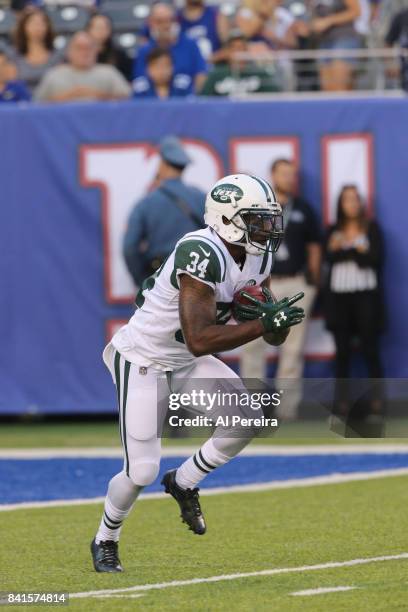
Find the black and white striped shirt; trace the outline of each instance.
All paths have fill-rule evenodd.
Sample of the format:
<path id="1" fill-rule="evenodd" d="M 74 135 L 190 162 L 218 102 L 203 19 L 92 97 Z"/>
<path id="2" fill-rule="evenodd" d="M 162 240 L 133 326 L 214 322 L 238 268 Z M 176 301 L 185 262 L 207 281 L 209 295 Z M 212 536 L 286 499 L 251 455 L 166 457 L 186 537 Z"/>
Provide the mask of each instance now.
<path id="1" fill-rule="evenodd" d="M 338 293 L 349 293 L 361 291 L 368 291 L 377 289 L 378 285 L 377 273 L 375 269 L 371 267 L 360 267 L 357 262 L 353 260 L 347 260 L 334 263 L 331 272 L 330 287 L 333 292 Z M 353 249 L 361 245 L 368 249 L 369 245 L 368 238 L 364 235 L 360 235 L 348 244 L 348 248 Z"/>

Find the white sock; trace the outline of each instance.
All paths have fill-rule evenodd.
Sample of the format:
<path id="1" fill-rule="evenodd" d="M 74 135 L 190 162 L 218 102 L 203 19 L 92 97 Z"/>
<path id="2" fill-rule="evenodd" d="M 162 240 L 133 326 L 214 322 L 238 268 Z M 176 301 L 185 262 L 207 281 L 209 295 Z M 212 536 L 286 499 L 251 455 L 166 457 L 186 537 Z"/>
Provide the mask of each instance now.
<path id="1" fill-rule="evenodd" d="M 215 447 L 213 439 L 210 437 L 196 453 L 185 461 L 177 470 L 175 479 L 178 486 L 183 489 L 192 489 L 204 478 L 216 468 L 226 463 L 236 455 L 230 456 L 225 454 Z M 217 444 L 221 441 L 217 439 Z"/>
<path id="2" fill-rule="evenodd" d="M 109 484 L 108 490 L 105 502 L 104 510 L 99 528 L 95 538 L 97 545 L 101 541 L 112 540 L 117 542 L 119 539 L 123 521 L 129 513 L 132 507 L 134 502 L 143 488 L 135 485 L 125 472 L 121 472 L 112 478 Z"/>

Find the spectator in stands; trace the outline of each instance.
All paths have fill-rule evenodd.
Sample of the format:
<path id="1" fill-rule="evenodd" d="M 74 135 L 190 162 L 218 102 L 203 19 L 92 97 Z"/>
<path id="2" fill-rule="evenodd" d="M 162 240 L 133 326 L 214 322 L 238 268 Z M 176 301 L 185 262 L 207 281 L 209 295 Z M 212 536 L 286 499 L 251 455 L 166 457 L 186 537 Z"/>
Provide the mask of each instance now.
<path id="1" fill-rule="evenodd" d="M 54 39 L 54 34 L 50 20 L 47 14 L 40 8 L 29 6 L 21 14 L 18 19 L 14 37 L 15 52 L 11 56 L 11 60 L 16 64 L 17 70 L 18 78 L 26 83 L 30 90 L 33 90 L 47 71 L 63 61 L 63 55 L 61 51 L 55 50 L 53 45 Z"/>
<path id="2" fill-rule="evenodd" d="M 289 49 L 297 47 L 297 37 L 307 33 L 303 22 L 295 20 L 293 16 L 288 10 L 281 6 L 279 0 L 244 0 L 242 7 L 238 12 L 236 18 L 237 24 L 248 40 L 254 43 L 259 43 L 260 50 L 271 47 L 277 49 Z"/>
<path id="3" fill-rule="evenodd" d="M 314 37 L 317 48 L 321 50 L 355 50 L 361 48 L 363 43 L 362 39 L 355 29 L 354 22 L 360 15 L 360 9 L 359 0 L 314 0 L 312 6 L 313 18 L 310 24 L 310 34 Z M 335 59 L 322 59 L 319 63 L 320 88 L 326 91 L 341 91 L 353 89 L 353 60 L 340 57 Z"/>
<path id="4" fill-rule="evenodd" d="M 227 38 L 229 30 L 229 23 L 227 17 L 220 12 L 218 8 L 214 6 L 206 6 L 205 0 L 185 0 L 185 6 L 179 11 L 178 18 L 181 28 L 181 32 L 196 41 L 205 59 L 211 60 L 214 53 L 219 50 L 223 43 Z"/>
<path id="5" fill-rule="evenodd" d="M 187 91 L 183 88 L 178 88 L 174 79 L 174 69 L 172 57 L 170 51 L 154 47 L 149 52 L 146 57 L 146 79 L 136 79 L 134 83 L 134 98 L 156 98 L 165 99 L 175 97 L 184 97 Z"/>
<path id="6" fill-rule="evenodd" d="M 325 309 L 326 326 L 334 335 L 336 347 L 335 372 L 336 378 L 343 379 L 349 377 L 349 369 L 352 339 L 356 335 L 360 340 L 362 353 L 367 365 L 369 378 L 382 378 L 383 372 L 379 350 L 379 335 L 384 326 L 384 307 L 381 294 L 381 283 L 380 279 L 383 256 L 382 238 L 378 225 L 367 218 L 361 195 L 355 185 L 344 185 L 338 199 L 337 222 L 328 229 L 325 247 L 325 258 L 329 268 Z"/>
<path id="7" fill-rule="evenodd" d="M 206 78 L 207 66 L 196 42 L 180 32 L 180 26 L 177 22 L 174 8 L 167 4 L 160 2 L 153 5 L 149 18 L 150 41 L 140 48 L 134 64 L 134 77 L 137 81 L 136 85 L 137 89 L 143 80 L 147 81 L 146 70 L 146 57 L 151 49 L 157 47 L 169 50 L 172 56 L 174 68 L 174 82 L 179 89 L 184 89 L 186 94 L 190 94 L 200 90 Z"/>
<path id="8" fill-rule="evenodd" d="M 5 102 L 11 102 L 28 101 L 31 97 L 24 83 L 19 81 L 11 80 L 10 77 L 13 71 L 11 70 L 8 58 L 6 54 L 0 50 L 0 103 Z"/>
<path id="9" fill-rule="evenodd" d="M 386 36 L 386 44 L 389 46 L 397 45 L 403 49 L 408 50 L 408 8 L 395 15 L 392 21 L 388 32 Z M 401 84 L 402 88 L 408 91 L 408 59 L 403 57 L 401 59 Z"/>
<path id="10" fill-rule="evenodd" d="M 177 138 L 170 136 L 161 141 L 159 151 L 161 159 L 155 183 L 158 187 L 134 206 L 130 216 L 124 240 L 123 249 L 126 264 L 136 286 L 140 286 L 145 278 L 149 276 L 157 270 L 174 247 L 176 243 L 184 234 L 204 227 L 203 217 L 204 213 L 205 194 L 196 188 L 182 182 L 182 173 L 191 160 Z"/>
<path id="11" fill-rule="evenodd" d="M 113 41 L 113 25 L 111 19 L 105 15 L 96 13 L 91 16 L 87 27 L 87 31 L 96 43 L 98 52 L 97 59 L 97 63 L 102 64 L 107 64 L 115 66 L 129 82 L 132 78 L 132 60 L 125 51 L 116 46 Z"/>
<path id="12" fill-rule="evenodd" d="M 43 78 L 35 94 L 37 100 L 56 102 L 76 101 L 81 100 L 85 101 L 110 100 L 128 98 L 132 92 L 130 86 L 124 78 L 114 66 L 100 64 L 96 64 L 97 48 L 93 40 L 87 32 L 77 32 L 70 41 L 67 53 L 68 63 L 51 69 Z"/>
<path id="13" fill-rule="evenodd" d="M 285 233 L 282 243 L 275 256 L 271 274 L 271 290 L 278 299 L 303 291 L 305 295 L 302 301 L 302 306 L 305 310 L 306 320 L 310 316 L 320 279 L 321 255 L 321 238 L 318 222 L 311 206 L 302 198 L 297 195 L 297 177 L 296 166 L 292 161 L 282 158 L 274 161 L 271 168 L 271 179 L 278 201 L 282 204 Z M 282 407 L 283 412 L 278 411 L 278 416 L 283 419 L 292 420 L 296 418 L 302 392 L 300 381 L 303 373 L 303 351 L 307 327 L 305 323 L 292 329 L 286 341 L 280 346 L 278 368 L 276 374 L 277 380 L 292 380 L 290 391 L 286 396 L 285 403 Z M 244 378 L 264 378 L 264 366 L 265 344 L 261 339 L 244 346 L 240 372 Z"/>
<path id="14" fill-rule="evenodd" d="M 241 94 L 246 94 L 264 92 L 275 92 L 280 90 L 278 83 L 278 78 L 273 67 L 268 70 L 262 68 L 251 62 L 237 58 L 237 54 L 242 53 L 248 53 L 248 44 L 246 39 L 240 30 L 233 30 L 230 35 L 228 42 L 225 46 L 227 53 L 228 61 L 223 64 L 217 64 L 210 73 L 201 91 L 201 95 L 216 96 L 223 96 Z"/>

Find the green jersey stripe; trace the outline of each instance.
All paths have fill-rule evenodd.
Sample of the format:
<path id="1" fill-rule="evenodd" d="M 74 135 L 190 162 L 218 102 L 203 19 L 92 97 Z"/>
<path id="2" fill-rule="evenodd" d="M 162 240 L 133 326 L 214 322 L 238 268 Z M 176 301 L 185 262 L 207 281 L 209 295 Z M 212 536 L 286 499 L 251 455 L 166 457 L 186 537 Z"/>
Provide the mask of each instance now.
<path id="1" fill-rule="evenodd" d="M 126 464 L 126 473 L 129 478 L 129 459 L 127 445 L 126 420 L 127 395 L 128 393 L 128 385 L 130 368 L 131 364 L 125 359 L 124 377 L 123 398 L 122 423 L 123 431 L 124 445 Z"/>
<path id="2" fill-rule="evenodd" d="M 115 354 L 114 364 L 116 384 L 119 415 L 119 425 L 120 435 L 122 446 L 124 446 L 123 439 L 123 434 L 121 420 L 121 407 L 120 376 L 120 354 L 117 350 Z"/>

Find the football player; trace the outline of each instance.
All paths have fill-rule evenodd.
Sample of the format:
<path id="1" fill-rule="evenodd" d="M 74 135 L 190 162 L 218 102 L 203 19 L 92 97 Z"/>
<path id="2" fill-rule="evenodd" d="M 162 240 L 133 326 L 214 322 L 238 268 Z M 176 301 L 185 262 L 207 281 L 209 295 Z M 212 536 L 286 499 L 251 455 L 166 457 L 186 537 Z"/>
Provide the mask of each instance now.
<path id="1" fill-rule="evenodd" d="M 292 305 L 301 295 L 275 303 L 269 298 L 265 303 L 249 295 L 252 305 L 241 305 L 240 319 L 248 319 L 236 325 L 223 325 L 231 315 L 224 306 L 232 303 L 234 294 L 247 285 L 267 283 L 273 259 L 283 234 L 282 210 L 270 185 L 264 179 L 244 174 L 236 174 L 220 179 L 207 196 L 205 214 L 206 228 L 185 235 L 156 273 L 145 280 L 136 298 L 136 310 L 130 321 L 119 330 L 105 349 L 103 357 L 116 385 L 120 419 L 120 430 L 124 454 L 123 470 L 113 477 L 109 484 L 101 523 L 91 546 L 94 567 L 97 572 L 123 572 L 118 553 L 118 543 L 122 524 L 142 489 L 153 482 L 158 476 L 161 452 L 160 430 L 168 405 L 158 397 L 158 379 L 165 379 L 169 389 L 195 379 L 234 379 L 240 384 L 239 377 L 212 354 L 233 349 L 262 336 L 271 344 L 281 344 L 291 327 L 302 322 L 304 314 L 302 309 Z M 236 456 L 251 439 L 247 436 L 220 436 L 216 428 L 211 438 L 177 469 L 166 473 L 161 481 L 165 489 L 178 503 L 183 521 L 195 534 L 205 534 L 206 526 L 200 505 L 198 484 L 207 475 Z"/>

